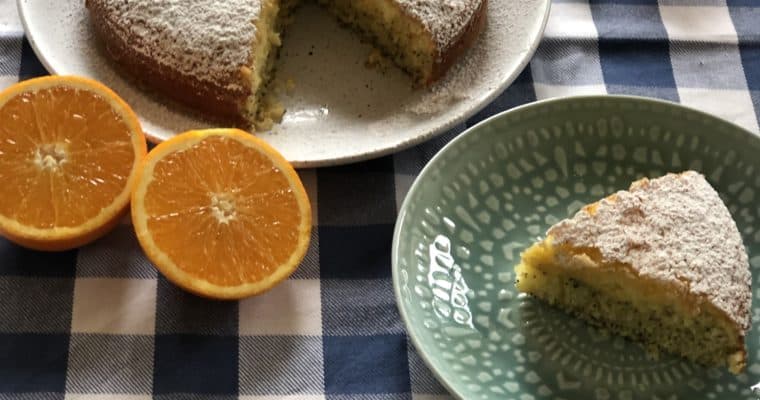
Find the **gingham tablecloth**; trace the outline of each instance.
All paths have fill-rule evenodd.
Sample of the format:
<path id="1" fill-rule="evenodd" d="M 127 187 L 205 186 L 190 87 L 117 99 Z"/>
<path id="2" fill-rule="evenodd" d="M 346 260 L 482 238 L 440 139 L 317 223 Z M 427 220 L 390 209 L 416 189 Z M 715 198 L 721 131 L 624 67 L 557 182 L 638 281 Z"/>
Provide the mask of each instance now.
<path id="1" fill-rule="evenodd" d="M 477 116 L 431 142 L 389 157 L 342 167 L 300 171 L 313 201 L 315 227 L 310 252 L 294 277 L 264 296 L 236 303 L 212 302 L 183 293 L 162 278 L 143 256 L 128 224 L 94 244 L 71 252 L 48 254 L 24 250 L 0 239 L 0 399 L 145 399 L 153 397 L 164 399 L 444 399 L 448 397 L 410 345 L 395 305 L 390 278 L 391 235 L 398 207 L 416 174 L 440 147 L 471 125 L 492 114 L 537 99 L 576 94 L 621 93 L 659 97 L 709 111 L 757 132 L 760 106 L 760 0 L 555 0 L 545 37 L 532 63 L 509 89 Z M 45 72 L 24 37 L 13 0 L 0 0 L 0 88 Z"/>

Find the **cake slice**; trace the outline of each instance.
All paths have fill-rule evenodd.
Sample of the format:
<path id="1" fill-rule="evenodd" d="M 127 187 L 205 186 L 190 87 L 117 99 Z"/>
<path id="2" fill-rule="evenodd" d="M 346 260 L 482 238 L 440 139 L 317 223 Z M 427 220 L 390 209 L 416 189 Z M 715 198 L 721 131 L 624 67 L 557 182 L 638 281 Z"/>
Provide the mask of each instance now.
<path id="1" fill-rule="evenodd" d="M 628 191 L 621 191 L 597 202 L 586 206 L 573 217 L 557 223 L 548 230 L 546 239 L 532 246 L 523 253 L 521 263 L 515 267 L 517 288 L 598 326 L 642 344 L 656 354 L 659 349 L 708 366 L 725 366 L 734 373 L 740 373 L 746 366 L 745 332 L 750 328 L 751 280 L 748 258 L 737 226 L 717 193 L 700 173 L 689 171 L 650 180 L 645 178 L 633 183 Z"/>

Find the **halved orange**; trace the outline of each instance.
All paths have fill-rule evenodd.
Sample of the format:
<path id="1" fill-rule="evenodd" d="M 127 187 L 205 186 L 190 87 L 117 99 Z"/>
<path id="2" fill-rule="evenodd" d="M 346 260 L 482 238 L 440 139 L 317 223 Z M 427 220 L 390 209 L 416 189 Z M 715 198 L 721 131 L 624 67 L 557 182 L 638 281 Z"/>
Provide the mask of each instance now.
<path id="1" fill-rule="evenodd" d="M 23 246 L 40 250 L 64 250 L 83 245 L 100 237 L 116 225 L 127 209 L 131 187 L 135 180 L 137 167 L 146 154 L 146 142 L 137 117 L 127 104 L 112 91 L 101 84 L 88 79 L 68 76 L 52 76 L 30 80 L 11 86 L 0 93 L 0 234 Z"/>
<path id="2" fill-rule="evenodd" d="M 219 299 L 237 299 L 254 295 L 269 289 L 290 275 L 302 261 L 310 241 L 311 223 L 311 209 L 306 192 L 296 171 L 278 152 L 262 140 L 237 129 L 214 129 L 183 133 L 155 147 L 147 157 L 132 195 L 132 220 L 139 241 L 146 254 L 164 276 L 182 288 L 199 295 Z"/>

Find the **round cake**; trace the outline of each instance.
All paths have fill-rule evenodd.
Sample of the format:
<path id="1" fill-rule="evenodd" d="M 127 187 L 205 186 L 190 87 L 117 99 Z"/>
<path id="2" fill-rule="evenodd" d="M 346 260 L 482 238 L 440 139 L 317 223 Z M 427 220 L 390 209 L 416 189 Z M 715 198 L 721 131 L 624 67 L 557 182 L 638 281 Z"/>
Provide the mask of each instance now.
<path id="1" fill-rule="evenodd" d="M 228 0 L 223 3 L 213 0 L 85 0 L 95 31 L 103 42 L 107 53 L 119 66 L 141 82 L 172 98 L 207 114 L 248 126 L 261 119 L 260 100 L 270 78 L 284 23 L 300 0 Z M 370 39 L 395 63 L 410 74 L 418 85 L 427 86 L 440 79 L 476 38 L 484 26 L 487 0 L 318 0 L 337 18 Z"/>

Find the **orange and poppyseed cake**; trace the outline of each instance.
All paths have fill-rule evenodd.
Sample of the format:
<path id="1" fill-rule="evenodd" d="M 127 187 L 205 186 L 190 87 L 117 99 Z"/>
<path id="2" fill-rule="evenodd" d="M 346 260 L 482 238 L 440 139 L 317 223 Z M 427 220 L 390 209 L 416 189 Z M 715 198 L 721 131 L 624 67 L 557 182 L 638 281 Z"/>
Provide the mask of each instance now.
<path id="1" fill-rule="evenodd" d="M 230 0 L 222 2 L 210 0 L 85 0 L 95 31 L 104 43 L 108 55 L 125 70 L 140 81 L 179 101 L 211 115 L 249 126 L 262 119 L 262 96 L 270 79 L 285 20 L 299 1 L 295 0 Z M 484 26 L 487 0 L 318 0 L 343 22 L 367 36 L 403 69 L 410 73 L 418 84 L 428 85 L 439 79 L 473 42 Z"/>
<path id="2" fill-rule="evenodd" d="M 643 344 L 652 352 L 665 351 L 705 365 L 726 367 L 736 374 L 744 371 L 747 361 L 745 334 L 750 327 L 751 277 L 747 254 L 735 222 L 718 194 L 700 173 L 689 171 L 649 180 L 645 178 L 633 183 L 628 191 L 622 191 L 585 207 L 572 218 L 561 221 L 550 228 L 545 239 L 526 250 L 516 270 L 517 288 L 579 317 L 590 323 Z"/>

